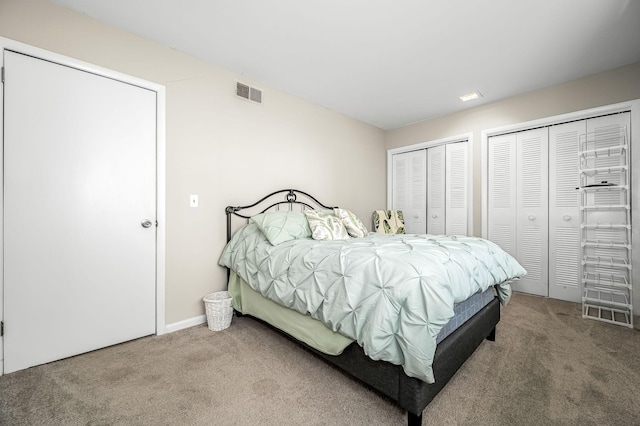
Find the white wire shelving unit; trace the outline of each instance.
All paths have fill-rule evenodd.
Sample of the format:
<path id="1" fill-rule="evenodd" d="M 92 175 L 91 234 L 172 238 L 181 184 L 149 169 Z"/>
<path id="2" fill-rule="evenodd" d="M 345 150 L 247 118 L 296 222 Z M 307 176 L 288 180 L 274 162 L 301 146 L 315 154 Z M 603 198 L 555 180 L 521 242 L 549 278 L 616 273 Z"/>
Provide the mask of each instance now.
<path id="1" fill-rule="evenodd" d="M 627 128 L 623 126 L 613 126 L 594 132 L 581 135 L 579 139 L 579 179 L 581 230 L 582 290 L 582 317 L 633 328 L 631 240 L 632 230 L 631 218 L 630 167 L 630 156 L 627 133 Z"/>

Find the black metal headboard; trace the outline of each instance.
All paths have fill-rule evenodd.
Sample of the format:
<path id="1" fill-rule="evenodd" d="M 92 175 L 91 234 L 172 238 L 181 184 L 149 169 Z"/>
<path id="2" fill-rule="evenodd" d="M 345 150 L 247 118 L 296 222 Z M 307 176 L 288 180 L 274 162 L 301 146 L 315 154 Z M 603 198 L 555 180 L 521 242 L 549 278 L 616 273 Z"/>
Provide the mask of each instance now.
<path id="1" fill-rule="evenodd" d="M 324 204 L 320 202 L 314 197 L 305 192 L 293 189 L 283 189 L 267 195 L 258 201 L 252 204 L 244 206 L 227 206 L 225 210 L 227 218 L 227 243 L 231 238 L 231 217 L 234 215 L 248 220 L 253 216 L 271 210 L 279 210 L 283 207 L 290 211 L 294 210 L 294 206 L 298 206 L 302 209 L 308 208 L 314 210 L 319 207 L 329 209 L 336 208 Z M 243 210 L 249 210 L 250 214 L 238 213 Z"/>

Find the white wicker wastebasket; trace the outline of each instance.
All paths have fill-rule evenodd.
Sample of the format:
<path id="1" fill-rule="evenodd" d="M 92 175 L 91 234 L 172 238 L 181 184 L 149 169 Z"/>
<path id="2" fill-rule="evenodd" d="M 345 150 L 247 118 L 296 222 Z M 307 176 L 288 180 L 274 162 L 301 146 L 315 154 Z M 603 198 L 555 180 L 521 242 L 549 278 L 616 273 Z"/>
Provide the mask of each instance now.
<path id="1" fill-rule="evenodd" d="M 227 291 L 220 291 L 206 295 L 203 299 L 205 306 L 208 328 L 213 331 L 218 331 L 226 329 L 230 326 L 233 314 L 232 300 Z"/>

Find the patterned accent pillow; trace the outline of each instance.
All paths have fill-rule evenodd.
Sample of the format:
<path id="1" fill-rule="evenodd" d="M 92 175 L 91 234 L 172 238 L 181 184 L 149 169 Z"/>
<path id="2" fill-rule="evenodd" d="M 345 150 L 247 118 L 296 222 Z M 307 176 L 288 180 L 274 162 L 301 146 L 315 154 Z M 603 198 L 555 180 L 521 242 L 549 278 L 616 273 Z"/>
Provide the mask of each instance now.
<path id="1" fill-rule="evenodd" d="M 308 221 L 312 234 L 312 238 L 316 240 L 341 240 L 350 238 L 346 228 L 343 224 L 342 220 L 333 214 L 333 211 L 321 211 L 305 210 L 304 213 Z"/>
<path id="2" fill-rule="evenodd" d="M 272 245 L 277 245 L 290 240 L 307 238 L 311 237 L 311 231 L 305 215 L 301 212 L 285 211 L 276 211 L 259 214 L 250 219 L 251 223 L 255 223 Z"/>
<path id="3" fill-rule="evenodd" d="M 403 213 L 399 210 L 376 210 L 373 214 L 374 228 L 376 233 L 395 234 L 405 234 Z"/>
<path id="4" fill-rule="evenodd" d="M 367 228 L 363 224 L 361 220 L 352 212 L 345 209 L 335 208 L 334 211 L 336 216 L 340 218 L 346 228 L 348 233 L 351 237 L 360 238 L 367 236 L 368 232 Z"/>

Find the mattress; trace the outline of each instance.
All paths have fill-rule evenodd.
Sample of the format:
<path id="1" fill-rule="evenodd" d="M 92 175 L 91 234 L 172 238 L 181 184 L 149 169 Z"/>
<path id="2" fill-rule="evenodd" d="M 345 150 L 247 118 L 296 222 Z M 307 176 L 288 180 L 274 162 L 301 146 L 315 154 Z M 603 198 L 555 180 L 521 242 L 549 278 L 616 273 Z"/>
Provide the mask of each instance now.
<path id="1" fill-rule="evenodd" d="M 464 323 L 492 301 L 495 296 L 493 288 L 489 288 L 483 292 L 475 294 L 468 299 L 460 303 L 454 305 L 454 315 L 444 327 L 440 331 L 435 341 L 439 343 L 461 326 Z"/>
<path id="2" fill-rule="evenodd" d="M 254 290 L 231 270 L 229 281 L 229 293 L 233 299 L 233 307 L 239 312 L 253 316 L 266 322 L 313 348 L 328 355 L 339 355 L 353 340 L 331 330 L 317 320 L 282 306 L 262 296 Z M 441 330 L 436 339 L 438 343 L 443 340 L 495 298 L 493 287 L 483 292 L 475 294 L 470 298 L 454 306 L 454 316 Z"/>

